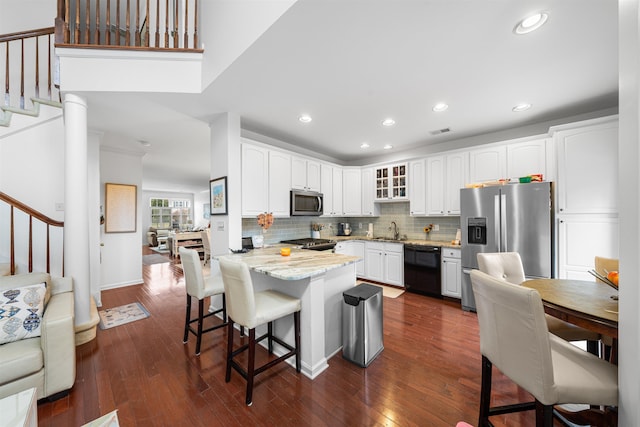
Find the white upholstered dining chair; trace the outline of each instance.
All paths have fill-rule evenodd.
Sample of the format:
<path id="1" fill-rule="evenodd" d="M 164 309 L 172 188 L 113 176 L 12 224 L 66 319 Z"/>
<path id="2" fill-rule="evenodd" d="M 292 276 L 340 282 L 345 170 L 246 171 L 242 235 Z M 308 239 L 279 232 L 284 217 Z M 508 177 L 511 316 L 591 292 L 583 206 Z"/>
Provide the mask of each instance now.
<path id="1" fill-rule="evenodd" d="M 205 230 L 201 231 L 201 240 L 203 245 L 204 253 L 204 260 L 203 265 L 207 265 L 211 260 L 211 244 L 210 231 L 208 230 Z"/>
<path id="2" fill-rule="evenodd" d="M 540 296 L 537 291 L 500 280 L 478 270 L 473 270 L 470 275 L 476 303 L 480 333 L 480 346 L 482 357 L 482 377 L 479 418 L 479 426 L 488 426 L 490 416 L 532 409 L 536 409 L 536 426 L 553 426 L 553 405 L 568 403 L 592 405 L 618 406 L 618 371 L 616 366 L 574 346 L 561 338 L 549 333 Z M 490 407 L 492 366 L 497 368 L 518 385 L 533 395 L 536 401 L 498 407 Z M 600 418 L 598 425 L 606 425 L 613 414 L 610 410 L 589 410 Z"/>
<path id="3" fill-rule="evenodd" d="M 522 261 L 518 252 L 500 252 L 498 253 L 478 253 L 477 258 L 479 270 L 493 277 L 507 282 L 513 284 L 519 285 L 526 280 Z M 544 314 L 550 332 L 568 341 L 587 341 L 590 353 L 597 353 L 598 342 L 600 339 L 600 334 L 577 326 L 549 315 Z"/>
<path id="4" fill-rule="evenodd" d="M 231 378 L 231 368 L 235 369 L 247 382 L 245 403 L 250 406 L 252 401 L 254 377 L 269 368 L 293 356 L 296 358 L 296 372 L 301 372 L 300 347 L 300 314 L 301 304 L 300 300 L 273 290 L 254 292 L 252 279 L 247 265 L 242 262 L 222 258 L 220 264 L 227 299 L 229 319 L 226 373 L 225 379 L 228 383 Z M 256 343 L 268 338 L 268 353 L 273 354 L 273 340 L 289 351 L 278 358 L 271 358 L 267 363 L 255 368 L 255 361 Z M 294 323 L 294 338 L 295 344 L 292 346 L 273 334 L 273 321 L 293 313 Z M 249 329 L 249 341 L 237 349 L 233 349 L 234 322 Z M 248 349 L 248 361 L 246 371 L 234 358 Z M 267 324 L 267 333 L 256 338 L 256 326 Z"/>

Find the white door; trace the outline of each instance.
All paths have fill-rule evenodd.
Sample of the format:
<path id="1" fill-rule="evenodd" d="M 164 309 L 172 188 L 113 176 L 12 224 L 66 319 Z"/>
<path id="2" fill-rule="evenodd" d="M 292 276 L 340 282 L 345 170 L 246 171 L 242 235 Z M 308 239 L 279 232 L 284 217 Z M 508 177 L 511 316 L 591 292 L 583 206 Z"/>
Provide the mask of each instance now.
<path id="1" fill-rule="evenodd" d="M 409 162 L 409 192 L 410 214 L 413 215 L 426 215 L 426 188 L 425 159 Z"/>
<path id="2" fill-rule="evenodd" d="M 268 179 L 268 167 L 269 163 L 268 150 L 261 147 L 248 144 L 242 144 L 241 174 L 242 188 L 242 216 L 255 216 L 268 210 L 268 196 L 269 192 Z"/>
<path id="3" fill-rule="evenodd" d="M 427 176 L 426 180 L 427 188 L 427 215 L 444 215 L 444 197 L 445 185 L 444 178 L 445 158 L 442 156 L 436 156 L 427 158 Z"/>
<path id="4" fill-rule="evenodd" d="M 285 217 L 289 216 L 290 212 L 291 164 L 291 155 L 277 151 L 269 151 L 269 178 L 268 182 L 269 188 L 269 201 L 268 203 L 269 207 L 268 211 L 273 213 L 276 216 Z"/>

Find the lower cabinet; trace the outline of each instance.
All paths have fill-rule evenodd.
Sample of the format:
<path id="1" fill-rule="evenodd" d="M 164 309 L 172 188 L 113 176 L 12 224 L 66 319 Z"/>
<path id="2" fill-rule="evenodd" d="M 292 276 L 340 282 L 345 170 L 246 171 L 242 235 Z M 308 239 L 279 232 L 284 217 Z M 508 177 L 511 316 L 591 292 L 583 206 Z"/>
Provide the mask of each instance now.
<path id="1" fill-rule="evenodd" d="M 404 286 L 404 263 L 403 244 L 380 242 L 365 242 L 365 274 L 364 278 L 397 286 Z"/>
<path id="2" fill-rule="evenodd" d="M 356 263 L 356 277 L 365 277 L 365 242 L 361 241 L 344 241 L 342 242 L 338 242 L 335 247 L 335 253 L 356 256 L 360 257 L 362 259 Z"/>
<path id="3" fill-rule="evenodd" d="M 441 271 L 442 291 L 442 295 L 445 296 L 457 298 L 461 298 L 461 249 L 446 248 L 442 248 L 442 266 Z"/>

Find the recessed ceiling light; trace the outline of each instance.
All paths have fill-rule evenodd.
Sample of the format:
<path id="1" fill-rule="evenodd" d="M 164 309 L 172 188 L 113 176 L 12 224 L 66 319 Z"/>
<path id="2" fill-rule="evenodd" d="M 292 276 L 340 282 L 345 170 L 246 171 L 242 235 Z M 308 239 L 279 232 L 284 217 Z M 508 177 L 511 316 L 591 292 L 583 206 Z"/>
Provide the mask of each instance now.
<path id="1" fill-rule="evenodd" d="M 367 143 L 365 142 L 361 144 L 360 147 L 361 149 L 365 149 L 370 147 L 371 146 Z"/>
<path id="2" fill-rule="evenodd" d="M 522 103 L 513 107 L 512 110 L 514 112 L 520 112 L 525 111 L 531 108 L 532 105 L 528 103 Z"/>
<path id="3" fill-rule="evenodd" d="M 308 115 L 304 114 L 304 115 L 299 116 L 299 121 L 303 123 L 308 123 L 312 121 L 312 118 Z"/>
<path id="4" fill-rule="evenodd" d="M 387 145 L 384 145 L 383 149 L 388 150 L 392 148 L 393 148 L 393 146 L 389 144 L 385 144 Z"/>
<path id="5" fill-rule="evenodd" d="M 438 103 L 433 107 L 433 111 L 436 112 L 441 112 L 447 110 L 449 106 L 445 103 Z"/>
<path id="6" fill-rule="evenodd" d="M 518 23 L 514 29 L 514 33 L 519 34 L 526 34 L 536 30 L 542 26 L 546 22 L 548 18 L 548 14 L 545 12 L 538 12 L 527 17 L 522 20 Z"/>
<path id="7" fill-rule="evenodd" d="M 396 121 L 391 118 L 386 118 L 382 123 L 383 126 L 389 127 L 395 125 Z"/>

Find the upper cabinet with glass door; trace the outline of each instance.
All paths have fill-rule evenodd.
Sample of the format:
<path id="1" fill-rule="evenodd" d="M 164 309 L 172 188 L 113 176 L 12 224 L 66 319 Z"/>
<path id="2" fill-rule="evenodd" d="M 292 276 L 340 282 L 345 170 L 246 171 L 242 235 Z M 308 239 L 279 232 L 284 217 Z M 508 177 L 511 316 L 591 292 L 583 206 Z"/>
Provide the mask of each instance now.
<path id="1" fill-rule="evenodd" d="M 393 200 L 408 200 L 407 183 L 407 164 L 405 163 L 388 166 L 380 167 L 375 168 L 375 182 L 376 190 L 375 197 L 376 201 Z"/>

